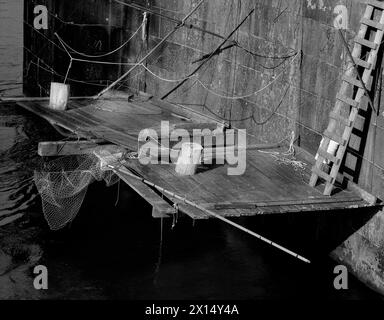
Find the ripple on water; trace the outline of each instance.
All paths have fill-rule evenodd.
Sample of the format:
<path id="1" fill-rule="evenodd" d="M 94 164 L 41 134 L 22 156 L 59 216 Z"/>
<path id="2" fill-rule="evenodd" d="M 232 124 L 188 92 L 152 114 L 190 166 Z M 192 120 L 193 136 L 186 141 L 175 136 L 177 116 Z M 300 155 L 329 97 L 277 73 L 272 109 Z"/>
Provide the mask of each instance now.
<path id="1" fill-rule="evenodd" d="M 34 121 L 29 114 L 18 109 L 17 106 L 10 104 L 0 104 L 0 201 L 0 217 L 11 216 L 27 210 L 34 203 L 37 193 L 32 178 L 34 169 L 39 160 L 36 147 L 40 134 L 39 130 L 40 126 L 33 126 Z"/>

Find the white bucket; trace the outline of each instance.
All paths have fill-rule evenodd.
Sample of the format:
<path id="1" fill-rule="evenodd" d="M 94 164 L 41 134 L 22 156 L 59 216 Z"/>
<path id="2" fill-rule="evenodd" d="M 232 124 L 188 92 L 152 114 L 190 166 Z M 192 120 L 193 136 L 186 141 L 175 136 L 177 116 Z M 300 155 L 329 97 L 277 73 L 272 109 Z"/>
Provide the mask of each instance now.
<path id="1" fill-rule="evenodd" d="M 332 140 L 330 140 L 327 150 L 327 152 L 333 155 L 336 155 L 337 150 L 339 146 L 340 145 L 336 142 Z M 324 159 L 326 160 L 323 160 L 323 163 L 326 164 L 328 163 L 328 160 Z M 324 140 L 324 139 L 323 137 L 319 145 L 322 145 Z M 316 153 L 315 160 L 317 160 L 319 155 L 317 154 Z"/>
<path id="2" fill-rule="evenodd" d="M 62 83 L 53 82 L 51 83 L 50 92 L 50 101 L 49 106 L 51 109 L 58 110 L 66 110 L 67 104 L 69 98 L 69 94 L 70 86 Z"/>
<path id="3" fill-rule="evenodd" d="M 201 163 L 201 155 L 203 148 L 200 144 L 196 143 L 183 143 L 176 165 L 175 172 L 181 175 L 193 175 L 196 173 L 197 165 Z"/>

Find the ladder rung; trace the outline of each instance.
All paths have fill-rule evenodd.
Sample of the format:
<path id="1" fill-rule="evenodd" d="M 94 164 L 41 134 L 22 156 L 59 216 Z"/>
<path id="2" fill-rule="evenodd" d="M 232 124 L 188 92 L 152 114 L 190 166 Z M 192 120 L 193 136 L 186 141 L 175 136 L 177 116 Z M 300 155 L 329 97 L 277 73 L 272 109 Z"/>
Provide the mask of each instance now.
<path id="1" fill-rule="evenodd" d="M 346 143 L 347 142 L 343 140 L 342 137 L 338 136 L 336 133 L 330 132 L 326 130 L 327 131 L 324 131 L 323 135 L 327 138 L 338 143 L 339 145 L 344 146 Z"/>
<path id="2" fill-rule="evenodd" d="M 344 166 L 343 165 L 342 172 L 345 173 L 346 173 L 352 176 L 356 174 L 355 170 L 354 170 L 351 168 Z"/>
<path id="3" fill-rule="evenodd" d="M 356 65 L 360 66 L 366 69 L 371 69 L 372 65 L 372 64 L 365 61 L 361 59 L 354 57 L 354 61 Z"/>
<path id="4" fill-rule="evenodd" d="M 383 30 L 384 29 L 384 25 L 378 22 L 371 20 L 370 19 L 362 18 L 361 21 L 361 23 L 371 27 L 375 28 L 379 30 Z"/>
<path id="5" fill-rule="evenodd" d="M 342 79 L 342 80 L 359 88 L 363 89 L 363 86 L 359 79 L 356 79 L 356 78 L 344 75 Z M 368 89 L 366 90 L 370 90 L 371 82 L 367 83 L 369 84 L 365 84 L 365 87 Z"/>
<path id="6" fill-rule="evenodd" d="M 368 5 L 381 9 L 383 9 L 384 11 L 384 3 L 376 0 L 368 0 L 367 2 L 367 6 Z"/>
<path id="7" fill-rule="evenodd" d="M 333 162 L 338 165 L 340 163 L 340 159 L 324 150 L 321 148 L 318 149 L 318 154 L 325 159 L 327 159 Z"/>
<path id="8" fill-rule="evenodd" d="M 313 174 L 314 174 L 328 182 L 328 183 L 332 183 L 334 180 L 331 176 L 326 173 L 315 166 L 312 169 Z"/>
<path id="9" fill-rule="evenodd" d="M 374 50 L 376 50 L 378 46 L 377 44 L 371 41 L 369 41 L 365 39 L 357 37 L 354 39 L 355 43 L 357 43 L 366 47 L 368 47 Z"/>
<path id="10" fill-rule="evenodd" d="M 352 130 L 352 134 L 353 134 L 358 137 L 363 137 L 365 133 L 362 131 L 356 128 L 353 128 Z"/>
<path id="11" fill-rule="evenodd" d="M 331 113 L 330 111 L 330 118 L 334 119 L 335 120 L 339 121 L 346 126 L 351 127 L 352 125 L 352 121 L 350 119 L 346 118 L 340 114 L 332 111 Z"/>
<path id="12" fill-rule="evenodd" d="M 343 96 L 339 94 L 337 94 L 337 100 L 339 100 L 345 103 L 350 106 L 355 107 L 353 108 L 358 108 L 359 106 L 359 102 L 356 102 L 358 101 L 352 99 L 345 96 Z"/>

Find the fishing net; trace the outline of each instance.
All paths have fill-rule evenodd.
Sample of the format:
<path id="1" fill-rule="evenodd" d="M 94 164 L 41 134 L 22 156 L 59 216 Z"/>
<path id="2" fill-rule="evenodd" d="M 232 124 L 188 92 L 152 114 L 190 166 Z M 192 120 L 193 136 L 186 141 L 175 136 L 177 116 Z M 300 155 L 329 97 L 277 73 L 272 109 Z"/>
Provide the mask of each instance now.
<path id="1" fill-rule="evenodd" d="M 57 230 L 62 228 L 69 223 L 72 222 L 78 213 L 84 200 L 88 187 L 92 182 L 104 180 L 108 187 L 118 182 L 118 176 L 111 171 L 103 170 L 100 165 L 100 160 L 93 154 L 86 155 L 66 156 L 47 162 L 43 162 L 40 168 L 34 172 L 34 181 L 38 191 L 42 199 L 42 205 L 44 216 L 51 230 Z"/>

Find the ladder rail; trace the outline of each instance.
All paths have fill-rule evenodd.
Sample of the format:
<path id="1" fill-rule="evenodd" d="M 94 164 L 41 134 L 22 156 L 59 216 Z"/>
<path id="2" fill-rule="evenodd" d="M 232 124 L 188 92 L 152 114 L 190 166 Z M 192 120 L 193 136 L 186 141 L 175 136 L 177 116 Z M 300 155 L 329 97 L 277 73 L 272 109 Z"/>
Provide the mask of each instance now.
<path id="1" fill-rule="evenodd" d="M 339 144 L 335 156 L 331 157 L 327 154 L 328 147 L 332 139 L 328 137 L 324 136 L 320 144 L 318 153 L 309 184 L 314 188 L 319 178 L 319 171 L 325 159 L 332 161 L 331 169 L 329 175 L 329 179 L 326 179 L 326 184 L 324 192 L 325 195 L 330 195 L 333 189 L 335 181 L 340 169 L 341 164 L 351 137 L 352 131 L 360 108 L 350 106 L 348 126 L 344 124 L 344 129 L 342 130 L 343 125 L 339 126 L 341 122 L 336 119 L 338 117 L 330 117 L 326 132 L 336 133 L 345 143 Z M 355 40 L 354 48 L 351 54 L 345 39 L 339 29 L 340 35 L 345 42 L 347 48 L 349 59 L 347 63 L 347 69 L 344 74 L 344 78 L 352 78 L 355 71 L 360 82 L 356 93 L 353 99 L 359 105 L 364 95 L 366 95 L 370 98 L 366 85 L 370 81 L 377 56 L 384 33 L 383 28 L 376 28 L 373 42 L 369 40 L 370 51 L 365 65 L 373 68 L 364 67 L 364 71 L 361 76 L 357 71 L 357 67 L 354 58 L 360 59 L 363 45 Z M 367 6 L 362 19 L 359 31 L 354 39 L 365 39 L 369 27 L 367 21 L 371 19 L 375 8 L 381 9 L 381 14 L 380 21 L 374 21 L 378 25 L 384 25 L 384 8 L 375 6 L 372 1 L 368 1 Z M 338 96 L 345 97 L 351 84 L 346 81 L 342 81 Z M 332 113 L 339 114 L 343 106 L 346 102 L 337 98 Z M 370 105 L 374 109 L 372 101 L 370 101 Z M 357 86 L 355 80 L 352 85 Z"/>

